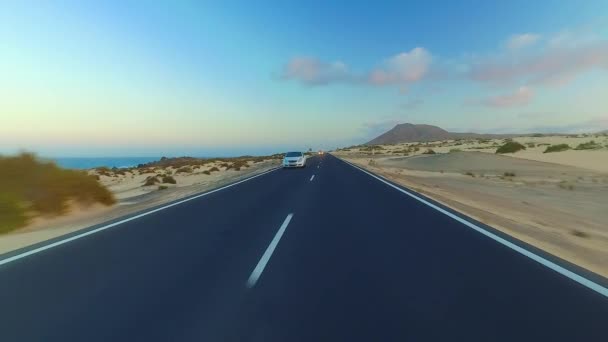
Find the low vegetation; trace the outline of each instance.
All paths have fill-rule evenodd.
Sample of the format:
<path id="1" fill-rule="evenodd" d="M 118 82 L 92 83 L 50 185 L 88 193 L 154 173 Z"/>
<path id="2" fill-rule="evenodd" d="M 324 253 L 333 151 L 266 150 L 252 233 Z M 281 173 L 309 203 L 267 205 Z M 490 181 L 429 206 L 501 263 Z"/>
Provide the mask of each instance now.
<path id="1" fill-rule="evenodd" d="M 187 166 L 183 166 L 176 170 L 176 174 L 181 173 L 192 173 L 193 170 L 192 167 Z"/>
<path id="2" fill-rule="evenodd" d="M 158 188 L 158 190 L 164 190 L 168 189 L 168 186 L 162 185 L 161 184 Z"/>
<path id="3" fill-rule="evenodd" d="M 570 146 L 567 144 L 559 144 L 555 145 L 552 145 L 547 147 L 543 153 L 547 153 L 560 152 L 565 151 L 570 149 Z"/>
<path id="4" fill-rule="evenodd" d="M 558 185 L 561 189 L 570 190 L 574 190 L 574 185 L 569 183 L 570 182 L 565 181 L 561 181 Z"/>
<path id="5" fill-rule="evenodd" d="M 17 156 L 9 157 L 0 157 L 0 233 L 5 233 L 26 225 L 30 219 L 37 216 L 60 215 L 68 212 L 70 203 L 89 205 L 95 203 L 110 205 L 114 204 L 115 200 L 111 192 L 97 182 L 95 178 L 82 171 L 64 169 L 51 162 L 45 162 L 37 159 L 35 155 L 27 153 L 23 153 Z"/>
<path id="6" fill-rule="evenodd" d="M 517 175 L 513 172 L 504 172 L 504 177 L 514 177 Z"/>
<path id="7" fill-rule="evenodd" d="M 577 237 L 584 238 L 588 238 L 589 236 L 588 234 L 582 231 L 574 229 L 575 230 L 571 230 L 571 234 Z"/>
<path id="8" fill-rule="evenodd" d="M 165 184 L 175 184 L 177 183 L 173 176 L 163 176 L 162 179 L 162 183 Z"/>
<path id="9" fill-rule="evenodd" d="M 215 166 L 211 168 L 207 171 L 212 172 L 214 172 L 221 171 L 216 167 Z"/>
<path id="10" fill-rule="evenodd" d="M 462 152 L 462 149 L 458 148 L 453 148 L 451 149 L 450 149 L 449 153 L 453 153 Z"/>
<path id="11" fill-rule="evenodd" d="M 602 146 L 594 141 L 595 140 L 591 140 L 590 142 L 584 143 L 579 144 L 575 149 L 576 150 L 590 150 L 602 148 Z"/>
<path id="12" fill-rule="evenodd" d="M 160 182 L 158 178 L 159 177 L 153 176 L 148 176 L 144 182 L 144 185 L 142 186 L 152 186 Z"/>
<path id="13" fill-rule="evenodd" d="M 436 152 L 432 149 L 428 149 L 421 154 L 436 154 Z"/>
<path id="14" fill-rule="evenodd" d="M 525 146 L 517 142 L 512 141 L 508 141 L 505 143 L 497 149 L 495 153 L 500 154 L 510 153 L 514 153 L 521 150 L 525 150 L 526 148 Z"/>

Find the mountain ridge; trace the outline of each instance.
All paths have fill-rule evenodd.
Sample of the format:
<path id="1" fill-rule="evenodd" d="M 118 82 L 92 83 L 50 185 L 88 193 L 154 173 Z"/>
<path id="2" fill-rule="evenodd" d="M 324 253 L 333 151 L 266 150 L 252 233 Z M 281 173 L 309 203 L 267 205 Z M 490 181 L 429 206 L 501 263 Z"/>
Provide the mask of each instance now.
<path id="1" fill-rule="evenodd" d="M 532 135 L 530 134 L 491 134 L 469 133 L 464 133 L 450 132 L 437 126 L 425 124 L 418 124 L 405 123 L 398 124 L 388 131 L 369 141 L 364 145 L 394 144 L 408 142 L 419 142 L 445 140 L 456 139 L 491 139 L 512 138 L 517 136 Z"/>

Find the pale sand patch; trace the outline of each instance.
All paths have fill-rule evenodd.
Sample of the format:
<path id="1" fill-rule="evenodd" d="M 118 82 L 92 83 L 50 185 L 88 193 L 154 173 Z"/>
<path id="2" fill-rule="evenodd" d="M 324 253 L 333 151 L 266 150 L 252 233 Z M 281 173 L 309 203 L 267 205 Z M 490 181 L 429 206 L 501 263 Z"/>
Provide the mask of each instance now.
<path id="1" fill-rule="evenodd" d="M 535 137 L 518 137 L 513 140 L 525 145 L 534 144 L 534 147 L 527 147 L 526 150 L 506 155 L 519 158 L 572 166 L 603 172 L 608 172 L 608 137 L 601 135 L 590 135 L 586 137 L 551 136 Z M 349 151 L 337 151 L 337 155 L 356 157 L 368 156 L 372 157 L 397 156 L 403 155 L 403 153 L 394 153 L 394 151 L 402 151 L 417 147 L 418 151 L 408 151 L 408 155 L 418 155 L 431 148 L 435 153 L 448 153 L 453 149 L 459 149 L 465 151 L 476 151 L 494 154 L 498 146 L 504 144 L 504 139 L 480 140 L 469 139 L 458 141 L 450 140 L 434 142 L 408 143 L 389 145 L 380 145 L 381 149 L 374 149 L 373 153 L 359 148 L 354 148 Z M 571 150 L 551 153 L 543 153 L 549 145 L 566 144 L 575 149 L 578 145 L 594 141 L 603 147 L 597 150 Z"/>
<path id="2" fill-rule="evenodd" d="M 546 251 L 604 276 L 608 276 L 608 212 L 605 206 L 608 201 L 608 174 L 577 168 L 482 153 L 470 153 L 464 152 L 457 155 L 440 155 L 395 159 L 391 157 L 378 157 L 369 165 L 370 158 L 344 158 L 349 161 L 417 191 L 441 203 Z M 516 177 L 504 177 L 504 171 L 514 172 Z M 560 186 L 564 182 L 573 186 L 573 190 Z M 585 237 L 574 236 L 575 231 L 583 233 Z M 474 177 L 464 174 L 469 171 Z"/>
<path id="3" fill-rule="evenodd" d="M 141 187 L 147 177 L 156 174 L 175 173 L 175 168 L 158 169 L 156 173 L 128 173 L 124 176 L 112 177 L 101 176 L 100 181 L 112 191 L 119 201 L 117 206 L 107 207 L 97 205 L 86 207 L 73 208 L 68 215 L 50 218 L 37 218 L 28 226 L 0 236 L 0 254 L 21 248 L 85 228 L 112 220 L 198 193 L 210 190 L 261 173 L 278 166 L 280 161 L 272 160 L 253 164 L 248 168 L 243 168 L 239 171 L 230 170 L 213 172 L 209 175 L 201 174 L 202 171 L 207 170 L 216 165 L 212 164 L 199 169 L 190 174 L 183 174 L 173 175 L 178 184 L 159 184 L 152 186 Z M 159 185 L 169 186 L 167 190 L 158 190 Z"/>

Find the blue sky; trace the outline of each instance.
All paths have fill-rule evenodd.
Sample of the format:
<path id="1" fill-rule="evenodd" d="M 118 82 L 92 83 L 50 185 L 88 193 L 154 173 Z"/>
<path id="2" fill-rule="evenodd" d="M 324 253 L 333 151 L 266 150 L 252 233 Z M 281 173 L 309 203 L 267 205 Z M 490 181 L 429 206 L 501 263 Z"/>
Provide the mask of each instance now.
<path id="1" fill-rule="evenodd" d="M 202 2 L 198 1 L 143 2 L 139 1 L 7 1 L 0 3 L 0 39 L 3 48 L 0 63 L 0 154 L 24 149 L 53 156 L 175 155 L 254 154 L 305 148 L 331 148 L 364 141 L 400 122 L 426 123 L 457 131 L 496 132 L 562 131 L 571 132 L 608 129 L 608 1 L 439 1 L 366 3 L 313 1 L 278 1 L 259 4 L 243 1 Z"/>

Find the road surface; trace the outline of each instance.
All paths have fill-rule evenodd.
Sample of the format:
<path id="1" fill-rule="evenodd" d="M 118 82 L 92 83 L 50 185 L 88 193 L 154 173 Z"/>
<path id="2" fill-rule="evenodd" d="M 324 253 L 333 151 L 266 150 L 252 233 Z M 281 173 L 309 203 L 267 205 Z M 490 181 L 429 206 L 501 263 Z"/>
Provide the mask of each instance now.
<path id="1" fill-rule="evenodd" d="M 108 227 L 101 227 L 88 235 L 23 254 L 15 253 L 0 263 L 0 341 L 426 341 L 608 341 L 608 300 L 601 284 L 594 290 L 499 242 L 330 155 L 310 159 L 307 168 L 273 171 L 227 188 Z"/>

